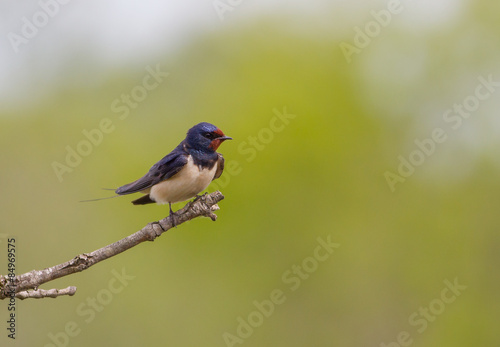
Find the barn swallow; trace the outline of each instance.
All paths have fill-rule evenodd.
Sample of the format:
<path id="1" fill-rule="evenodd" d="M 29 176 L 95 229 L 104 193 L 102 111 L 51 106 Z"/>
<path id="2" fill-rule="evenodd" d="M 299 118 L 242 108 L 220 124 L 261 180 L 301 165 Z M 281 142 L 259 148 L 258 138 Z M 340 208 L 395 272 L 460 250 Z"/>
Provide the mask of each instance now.
<path id="1" fill-rule="evenodd" d="M 174 214 L 171 207 L 172 203 L 181 202 L 192 198 L 207 188 L 212 181 L 220 177 L 224 169 L 224 157 L 215 151 L 226 140 L 233 140 L 227 136 L 218 128 L 210 123 L 202 122 L 189 129 L 186 137 L 178 146 L 162 159 L 152 166 L 144 176 L 133 182 L 122 186 L 114 191 L 119 195 L 125 195 L 139 192 L 145 195 L 131 202 L 135 205 L 142 205 L 152 203 L 169 204 L 170 216 L 175 225 Z"/>

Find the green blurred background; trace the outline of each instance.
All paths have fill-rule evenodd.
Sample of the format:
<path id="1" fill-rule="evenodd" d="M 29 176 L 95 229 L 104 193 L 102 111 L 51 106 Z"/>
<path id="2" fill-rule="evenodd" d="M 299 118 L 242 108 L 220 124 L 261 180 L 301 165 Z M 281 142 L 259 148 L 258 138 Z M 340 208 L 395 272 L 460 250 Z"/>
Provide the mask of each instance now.
<path id="1" fill-rule="evenodd" d="M 17 302 L 17 337 L 14 342 L 6 337 L 7 303 L 2 303 L 0 345 L 33 346 L 333 346 L 500 346 L 498 331 L 500 247 L 498 206 L 500 202 L 498 117 L 500 91 L 493 91 L 455 131 L 443 118 L 446 111 L 474 94 L 481 76 L 500 82 L 500 28 L 497 2 L 471 1 L 401 2 L 402 9 L 348 63 L 341 44 L 353 44 L 357 26 L 361 30 L 389 5 L 381 2 L 242 2 L 220 20 L 212 1 L 186 2 L 161 11 L 159 2 L 88 3 L 71 2 L 16 54 L 7 38 L 2 43 L 2 95 L 0 107 L 1 198 L 0 219 L 0 273 L 6 273 L 6 235 L 16 238 L 18 273 L 52 266 L 120 239 L 167 215 L 166 206 L 132 206 L 129 197 L 83 204 L 79 200 L 108 196 L 101 188 L 113 188 L 138 178 L 182 140 L 188 128 L 201 121 L 213 122 L 234 139 L 219 148 L 232 168 L 209 191 L 220 189 L 225 196 L 216 222 L 200 218 L 170 231 L 152 243 L 143 244 L 80 273 L 43 285 L 43 289 L 78 286 L 76 296 Z M 448 137 L 393 193 L 384 177 L 388 171 L 398 175 L 399 155 L 408 158 L 417 148 L 415 141 L 430 138 L 435 128 L 443 129 Z M 59 180 L 52 167 L 54 162 L 64 163 L 68 145 L 74 149 L 85 137 L 82 132 L 96 128 L 107 117 L 115 128 L 78 165 Z M 122 120 L 112 107 L 113 101 L 141 85 L 149 67 L 170 73 Z M 10 1 L 3 13 L 2 38 L 21 29 L 23 15 L 29 17 L 40 8 L 36 1 L 27 6 Z M 313 261 L 319 237 L 340 245 L 325 261 Z M 265 303 L 276 289 L 284 296 L 268 316 L 258 313 L 254 301 Z M 168 22 L 176 17 L 186 25 L 182 32 L 167 33 Z M 276 132 L 276 112 L 292 114 L 286 124 Z M 123 287 L 111 280 L 116 272 L 133 277 Z M 459 297 L 446 290 L 446 281 L 463 285 Z M 119 37 L 100 35 L 94 20 Z M 141 32 L 152 40 L 141 41 L 139 34 L 127 40 L 126 31 Z M 295 266 L 307 267 L 302 274 L 291 274 Z M 148 12 L 155 12 L 156 22 L 144 20 Z M 286 279 L 301 283 L 295 291 Z M 239 326 L 250 318 L 253 328 Z M 456 299 L 446 304 L 443 293 Z M 73 336 L 64 332 L 69 323 Z"/>

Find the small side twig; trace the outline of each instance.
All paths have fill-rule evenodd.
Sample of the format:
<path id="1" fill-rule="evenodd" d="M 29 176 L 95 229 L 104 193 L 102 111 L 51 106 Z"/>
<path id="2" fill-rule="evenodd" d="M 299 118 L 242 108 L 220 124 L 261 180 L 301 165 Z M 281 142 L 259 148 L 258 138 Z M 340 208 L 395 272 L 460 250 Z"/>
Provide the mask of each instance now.
<path id="1" fill-rule="evenodd" d="M 64 289 L 55 289 L 45 290 L 41 289 L 37 290 L 24 291 L 16 293 L 15 298 L 22 300 L 29 298 L 33 298 L 37 299 L 44 298 L 55 298 L 59 296 L 65 296 L 63 295 L 73 296 L 76 292 L 77 288 L 75 286 L 71 286 Z"/>

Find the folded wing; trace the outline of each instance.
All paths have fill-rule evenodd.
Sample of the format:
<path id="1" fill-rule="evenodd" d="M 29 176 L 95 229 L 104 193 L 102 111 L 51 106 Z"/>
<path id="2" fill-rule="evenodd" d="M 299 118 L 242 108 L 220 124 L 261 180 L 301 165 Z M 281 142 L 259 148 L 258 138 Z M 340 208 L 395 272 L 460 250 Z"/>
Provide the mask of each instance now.
<path id="1" fill-rule="evenodd" d="M 120 187 L 115 192 L 116 194 L 125 195 L 140 192 L 146 190 L 159 183 L 170 178 L 180 171 L 186 164 L 188 155 L 182 151 L 173 151 L 157 163 L 153 165 L 146 175 L 133 182 Z"/>
<path id="2" fill-rule="evenodd" d="M 217 169 L 215 174 L 213 180 L 218 179 L 222 174 L 224 169 L 224 165 L 225 161 L 222 155 L 223 154 L 217 153 L 218 155 L 217 165 Z"/>

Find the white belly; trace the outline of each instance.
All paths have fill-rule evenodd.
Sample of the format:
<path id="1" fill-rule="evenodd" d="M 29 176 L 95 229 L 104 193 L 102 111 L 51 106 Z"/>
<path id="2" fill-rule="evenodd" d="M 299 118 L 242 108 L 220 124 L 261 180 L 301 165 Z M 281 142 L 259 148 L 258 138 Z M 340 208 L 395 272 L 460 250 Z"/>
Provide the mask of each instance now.
<path id="1" fill-rule="evenodd" d="M 199 193 L 206 189 L 213 179 L 217 169 L 217 162 L 211 170 L 207 169 L 200 170 L 198 166 L 194 165 L 192 158 L 188 157 L 188 162 L 181 171 L 169 179 L 153 186 L 149 193 L 151 198 L 155 201 L 160 204 L 174 203 L 184 201 L 194 197 Z"/>

